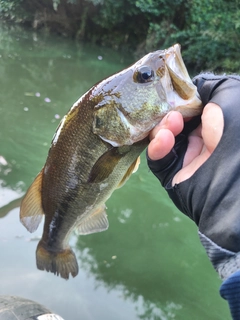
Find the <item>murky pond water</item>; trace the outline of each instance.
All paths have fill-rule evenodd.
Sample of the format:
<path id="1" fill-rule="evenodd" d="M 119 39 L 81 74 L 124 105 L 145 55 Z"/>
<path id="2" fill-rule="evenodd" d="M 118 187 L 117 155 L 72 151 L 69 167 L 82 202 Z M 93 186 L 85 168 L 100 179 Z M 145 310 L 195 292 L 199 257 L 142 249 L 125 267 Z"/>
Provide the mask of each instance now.
<path id="1" fill-rule="evenodd" d="M 116 191 L 107 203 L 110 228 L 106 232 L 80 237 L 72 236 L 71 243 L 78 258 L 80 269 L 78 276 L 67 281 L 46 272 L 37 270 L 35 263 L 35 249 L 42 230 L 42 224 L 34 234 L 28 233 L 19 221 L 19 203 L 18 198 L 22 196 L 36 175 L 44 164 L 53 134 L 61 118 L 78 98 L 90 87 L 99 80 L 123 68 L 133 61 L 129 58 L 108 50 L 75 43 L 63 38 L 52 37 L 16 30 L 1 29 L 0 37 L 0 208 L 0 295 L 17 295 L 37 301 L 60 315 L 66 320 L 124 320 L 145 319 L 209 320 L 230 319 L 227 303 L 218 296 L 219 280 L 198 240 L 196 226 L 179 212 L 170 202 L 165 192 L 147 168 L 143 154 L 140 169 L 131 178 L 123 188 Z"/>

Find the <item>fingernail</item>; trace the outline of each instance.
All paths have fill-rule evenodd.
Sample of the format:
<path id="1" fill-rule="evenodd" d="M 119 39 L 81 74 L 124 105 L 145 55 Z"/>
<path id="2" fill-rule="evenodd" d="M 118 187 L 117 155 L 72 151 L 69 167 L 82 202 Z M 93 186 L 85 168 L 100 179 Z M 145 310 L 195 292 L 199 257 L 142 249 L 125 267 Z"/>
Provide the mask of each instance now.
<path id="1" fill-rule="evenodd" d="M 166 121 L 169 117 L 173 112 L 174 111 L 170 111 L 166 116 Z"/>
<path id="2" fill-rule="evenodd" d="M 168 126 L 169 117 L 172 112 L 171 110 L 163 119 L 160 123 L 160 127 L 163 128 L 169 127 Z"/>

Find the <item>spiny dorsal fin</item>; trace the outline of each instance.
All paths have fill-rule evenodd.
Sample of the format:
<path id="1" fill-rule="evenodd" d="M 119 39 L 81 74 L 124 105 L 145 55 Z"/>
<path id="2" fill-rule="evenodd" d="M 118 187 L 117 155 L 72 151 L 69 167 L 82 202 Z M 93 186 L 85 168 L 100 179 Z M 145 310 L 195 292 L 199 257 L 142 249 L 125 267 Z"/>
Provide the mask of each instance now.
<path id="1" fill-rule="evenodd" d="M 118 184 L 117 188 L 119 188 L 123 186 L 133 172 L 134 174 L 138 169 L 140 162 L 140 155 L 132 164 L 128 169 L 125 174 L 123 178 L 119 184 Z"/>
<path id="2" fill-rule="evenodd" d="M 99 232 L 104 231 L 109 228 L 108 227 L 109 225 L 106 212 L 105 211 L 105 205 L 101 205 L 103 206 L 99 207 L 82 221 L 77 228 L 76 232 L 81 235 L 85 235 Z"/>
<path id="3" fill-rule="evenodd" d="M 42 217 L 44 213 L 42 207 L 41 186 L 42 188 L 42 175 L 43 169 L 37 176 L 32 184 L 29 188 L 27 192 L 22 201 L 20 209 L 20 220 L 21 222 L 26 228 L 29 232 L 34 232 L 38 227 L 41 221 Z"/>

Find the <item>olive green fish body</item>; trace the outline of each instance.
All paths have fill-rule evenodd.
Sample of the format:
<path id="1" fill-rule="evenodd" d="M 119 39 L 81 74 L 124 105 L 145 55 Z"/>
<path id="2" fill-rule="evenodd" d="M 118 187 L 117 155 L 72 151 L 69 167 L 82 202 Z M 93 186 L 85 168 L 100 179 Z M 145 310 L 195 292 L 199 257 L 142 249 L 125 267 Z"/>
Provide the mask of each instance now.
<path id="1" fill-rule="evenodd" d="M 68 121 L 68 115 L 65 119 L 66 124 L 61 129 L 61 133 L 56 144 L 53 143 L 47 160 L 42 172 L 42 205 L 43 211 L 48 213 L 45 217 L 45 222 L 43 240 L 47 247 L 57 251 L 68 245 L 68 236 L 71 231 L 79 226 L 79 234 L 85 234 L 94 232 L 95 228 L 99 231 L 96 225 L 91 229 L 89 225 L 86 230 L 81 229 L 81 224 L 88 215 L 90 215 L 100 208 L 104 211 L 104 204 L 115 188 L 116 189 L 123 179 L 127 169 L 135 162 L 141 152 L 147 145 L 147 141 L 142 141 L 130 147 L 114 147 L 106 143 L 91 131 L 90 122 L 76 114 L 75 116 Z M 84 106 L 80 105 L 73 111 L 80 114 L 84 111 Z M 66 142 L 63 137 L 70 137 Z M 73 130 L 75 135 L 71 135 Z"/>
<path id="2" fill-rule="evenodd" d="M 49 213 L 46 217 L 43 237 L 51 248 L 57 250 L 62 247 L 68 230 L 72 229 L 80 225 L 87 215 L 91 214 L 94 210 L 100 206 L 104 206 L 105 201 L 109 198 L 110 194 L 116 189 L 123 179 L 127 169 L 135 162 L 141 152 L 147 146 L 147 140 L 141 141 L 132 146 L 114 147 L 104 141 L 92 132 L 93 117 L 89 110 L 93 109 L 92 102 L 87 95 L 85 99 L 75 106 L 69 113 L 63 121 L 59 128 L 59 136 L 57 131 L 56 135 L 53 139 L 52 145 L 45 165 L 42 172 L 42 203 L 43 211 Z M 92 230 L 86 230 L 79 233 L 90 233 Z"/>
<path id="3" fill-rule="evenodd" d="M 50 271 L 67 279 L 70 273 L 75 277 L 78 272 L 78 266 L 75 255 L 68 244 L 69 238 L 75 228 L 79 234 L 87 234 L 108 229 L 108 222 L 105 210 L 105 203 L 115 189 L 121 186 L 138 167 L 140 154 L 148 144 L 148 135 L 150 131 L 162 118 L 169 110 L 179 110 L 185 117 L 200 115 L 202 107 L 195 87 L 192 83 L 182 60 L 179 44 L 166 50 L 160 50 L 147 55 L 130 67 L 100 82 L 92 88 L 76 102 L 61 122 L 53 138 L 51 147 L 44 167 L 30 187 L 21 204 L 20 220 L 31 233 L 36 230 L 44 214 L 45 216 L 43 236 L 37 247 L 36 256 L 38 269 Z"/>
<path id="4" fill-rule="evenodd" d="M 90 99 L 90 92 L 76 104 L 64 118 L 60 124 L 53 139 L 45 165 L 32 187 L 39 187 L 40 193 L 39 212 L 45 213 L 45 218 L 43 235 L 37 250 L 37 265 L 39 269 L 45 269 L 60 275 L 64 278 L 68 278 L 70 273 L 75 276 L 78 270 L 75 256 L 68 244 L 69 237 L 74 229 L 77 229 L 79 234 L 87 234 L 108 229 L 108 223 L 105 211 L 105 202 L 114 190 L 120 186 L 129 176 L 134 169 L 139 155 L 147 145 L 147 138 L 130 146 L 114 147 L 103 140 L 92 132 L 93 114 L 89 111 L 94 109 L 94 104 Z M 21 205 L 21 212 L 32 212 L 31 205 L 36 206 L 35 202 L 31 202 L 28 195 L 33 196 L 29 191 Z M 29 231 L 34 231 L 41 220 L 28 222 L 28 217 L 22 217 L 22 222 L 27 225 Z M 49 252 L 52 256 L 51 261 L 61 252 L 65 254 L 60 264 L 56 260 L 54 266 L 50 262 Z M 66 259 L 71 260 L 71 265 L 67 273 L 63 268 L 62 263 L 66 264 Z"/>

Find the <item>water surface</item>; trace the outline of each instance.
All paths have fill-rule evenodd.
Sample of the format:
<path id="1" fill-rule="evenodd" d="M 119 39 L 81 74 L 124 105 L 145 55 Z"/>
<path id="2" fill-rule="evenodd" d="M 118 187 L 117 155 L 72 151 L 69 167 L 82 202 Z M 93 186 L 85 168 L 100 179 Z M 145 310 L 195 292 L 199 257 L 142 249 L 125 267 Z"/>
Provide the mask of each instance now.
<path id="1" fill-rule="evenodd" d="M 134 62 L 131 58 L 106 49 L 75 43 L 68 39 L 54 37 L 17 30 L 8 30 L 2 27 L 0 34 L 0 165 L 0 218 L 0 295 L 18 295 L 39 302 L 60 315 L 66 320 L 126 320 L 130 319 L 159 320 L 207 320 L 231 319 L 226 302 L 220 298 L 218 292 L 220 281 L 207 258 L 198 238 L 196 226 L 178 211 L 170 202 L 165 192 L 147 168 L 143 154 L 140 169 L 131 178 L 123 188 L 116 191 L 107 203 L 110 228 L 102 233 L 78 237 L 73 234 L 71 243 L 78 258 L 80 269 L 78 276 L 67 281 L 46 272 L 37 270 L 35 264 L 35 250 L 42 231 L 42 224 L 34 234 L 28 233 L 19 221 L 19 198 L 23 195 L 44 164 L 53 134 L 60 120 L 76 100 L 96 82 Z"/>

